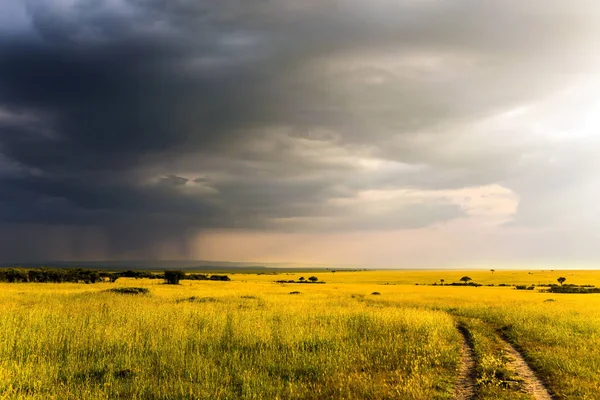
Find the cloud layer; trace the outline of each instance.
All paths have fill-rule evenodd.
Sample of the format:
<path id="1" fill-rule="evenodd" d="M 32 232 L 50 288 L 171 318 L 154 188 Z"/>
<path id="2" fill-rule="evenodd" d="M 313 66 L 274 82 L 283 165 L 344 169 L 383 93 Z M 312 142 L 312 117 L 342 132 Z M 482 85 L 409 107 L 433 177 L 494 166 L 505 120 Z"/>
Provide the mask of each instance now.
<path id="1" fill-rule="evenodd" d="M 7 0 L 0 8 L 0 163 L 0 249 L 7 258 L 79 257 L 122 258 L 161 257 L 165 245 L 169 255 L 190 256 L 189 242 L 199 233 L 225 229 L 288 234 L 409 231 L 457 223 L 472 230 L 490 229 L 509 238 L 524 230 L 536 241 L 555 244 L 575 231 L 582 242 L 564 256 L 590 261 L 600 258 L 588 244 L 600 219 L 596 181 L 600 100 L 600 58 L 600 6 L 591 1 L 415 1 L 245 1 Z M 524 255 L 549 258 L 541 245 L 531 245 Z M 53 232 L 61 245 L 43 239 Z"/>

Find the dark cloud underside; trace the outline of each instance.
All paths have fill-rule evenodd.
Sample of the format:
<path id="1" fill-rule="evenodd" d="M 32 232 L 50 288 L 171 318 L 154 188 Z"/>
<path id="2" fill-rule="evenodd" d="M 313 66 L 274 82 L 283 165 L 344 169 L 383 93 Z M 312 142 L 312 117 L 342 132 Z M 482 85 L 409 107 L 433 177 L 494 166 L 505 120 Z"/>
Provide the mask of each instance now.
<path id="1" fill-rule="evenodd" d="M 546 155 L 563 163 L 568 178 L 580 174 L 580 165 L 554 147 L 520 139 L 516 130 L 483 140 L 477 124 L 500 113 L 550 98 L 594 69 L 588 52 L 596 45 L 598 5 L 582 0 L 569 5 L 559 1 L 506 2 L 456 1 L 240 1 L 66 1 L 9 0 L 0 31 L 0 221 L 2 238 L 11 230 L 36 239 L 44 229 L 63 229 L 71 237 L 78 228 L 104 237 L 108 257 L 152 255 L 157 243 L 174 242 L 185 254 L 185 242 L 195 231 L 218 228 L 293 231 L 384 230 L 419 228 L 465 216 L 465 208 L 438 191 L 501 184 L 525 195 L 517 223 L 533 223 L 541 218 L 536 212 L 537 194 L 552 191 L 545 186 L 531 192 L 529 171 L 544 171 Z M 343 202 L 369 192 L 412 190 L 421 194 L 382 201 L 376 194 L 367 202 Z M 2 251 L 22 258 L 28 251 L 11 239 Z M 567 200 L 549 205 L 549 215 L 569 207 Z M 524 163 L 523 154 L 539 152 L 545 156 Z M 35 239 L 40 255 L 53 254 Z M 596 192 L 576 187 L 588 195 Z"/>

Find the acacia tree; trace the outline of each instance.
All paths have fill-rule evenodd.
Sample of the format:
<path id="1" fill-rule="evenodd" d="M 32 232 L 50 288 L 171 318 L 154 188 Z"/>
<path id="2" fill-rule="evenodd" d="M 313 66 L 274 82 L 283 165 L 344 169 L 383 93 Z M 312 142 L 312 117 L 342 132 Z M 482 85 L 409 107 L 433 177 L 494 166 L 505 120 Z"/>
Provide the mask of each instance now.
<path id="1" fill-rule="evenodd" d="M 496 269 L 491 269 L 489 270 L 493 273 L 491 274 L 494 274 L 495 270 Z"/>
<path id="2" fill-rule="evenodd" d="M 464 277 L 460 278 L 460 281 L 464 282 L 465 284 L 473 279 L 471 279 L 471 278 L 467 276 L 462 276 Z"/>
<path id="3" fill-rule="evenodd" d="M 313 283 L 314 283 L 319 280 L 318 279 L 318 278 L 314 276 L 311 276 L 307 279 L 309 280 Z"/>
<path id="4" fill-rule="evenodd" d="M 556 280 L 560 283 L 561 287 L 566 280 L 566 278 L 564 277 L 560 277 Z"/>
<path id="5" fill-rule="evenodd" d="M 444 285 L 445 280 L 444 279 L 440 279 L 441 285 Z"/>
<path id="6" fill-rule="evenodd" d="M 301 282 L 305 281 L 305 278 L 304 277 L 300 277 L 299 280 Z"/>

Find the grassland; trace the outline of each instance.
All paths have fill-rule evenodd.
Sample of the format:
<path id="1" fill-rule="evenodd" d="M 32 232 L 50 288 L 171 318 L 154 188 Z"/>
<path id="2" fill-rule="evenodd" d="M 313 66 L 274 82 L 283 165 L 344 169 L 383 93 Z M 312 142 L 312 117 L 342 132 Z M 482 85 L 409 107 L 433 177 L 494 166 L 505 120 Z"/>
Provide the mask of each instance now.
<path id="1" fill-rule="evenodd" d="M 120 279 L 114 284 L 0 284 L 0 398 L 15 399 L 318 399 L 335 398 L 358 399 L 452 399 L 461 356 L 458 323 L 465 324 L 472 334 L 477 360 L 477 396 L 484 399 L 504 398 L 531 399 L 520 389 L 497 339 L 503 337 L 520 350 L 556 399 L 600 399 L 600 294 L 573 295 L 518 291 L 508 287 L 476 287 L 424 286 L 444 279 L 446 283 L 457 282 L 465 273 L 481 284 L 528 284 L 552 283 L 560 276 L 565 276 L 568 283 L 600 285 L 600 271 L 416 271 L 371 271 L 363 272 L 292 273 L 275 275 L 231 274 L 232 282 L 184 281 L 179 286 L 164 285 L 155 280 Z M 316 274 L 326 285 L 272 283 L 279 279 L 296 279 Z M 107 289 L 141 287 L 149 290 L 149 294 L 121 294 Z"/>

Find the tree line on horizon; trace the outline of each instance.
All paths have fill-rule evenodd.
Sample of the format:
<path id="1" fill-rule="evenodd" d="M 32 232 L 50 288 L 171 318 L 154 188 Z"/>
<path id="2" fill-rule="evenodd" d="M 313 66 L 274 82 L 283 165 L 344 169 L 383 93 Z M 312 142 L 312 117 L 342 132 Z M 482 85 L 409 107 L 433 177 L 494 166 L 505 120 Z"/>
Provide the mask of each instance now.
<path id="1" fill-rule="evenodd" d="M 43 267 L 30 269 L 16 268 L 0 269 L 0 282 L 13 283 L 82 283 L 91 284 L 99 282 L 113 282 L 122 277 L 140 279 L 140 278 L 157 279 L 162 279 L 169 284 L 178 284 L 180 280 L 195 280 L 228 281 L 232 280 L 226 275 L 215 275 L 191 273 L 186 273 L 180 270 L 168 270 L 161 273 L 155 273 L 143 271 L 136 271 L 130 270 L 114 272 L 79 268 L 62 269 L 56 268 L 46 268 Z"/>

